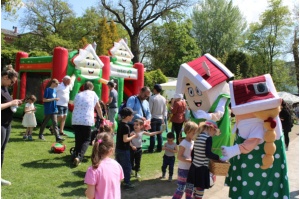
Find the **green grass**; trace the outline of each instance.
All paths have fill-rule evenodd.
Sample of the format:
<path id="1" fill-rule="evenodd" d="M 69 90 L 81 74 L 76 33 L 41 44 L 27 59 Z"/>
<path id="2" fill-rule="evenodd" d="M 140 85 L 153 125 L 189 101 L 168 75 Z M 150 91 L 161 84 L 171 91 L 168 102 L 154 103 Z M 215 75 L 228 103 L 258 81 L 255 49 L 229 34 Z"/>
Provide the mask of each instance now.
<path id="1" fill-rule="evenodd" d="M 1 175 L 3 179 L 13 182 L 11 186 L 2 186 L 1 191 L 2 199 L 14 199 L 18 198 L 23 199 L 51 199 L 68 198 L 72 199 L 85 198 L 84 194 L 86 187 L 84 183 L 84 178 L 86 170 L 91 164 L 90 157 L 92 147 L 89 147 L 84 160 L 82 164 L 77 167 L 73 167 L 70 157 L 69 149 L 74 146 L 74 138 L 66 138 L 65 144 L 67 148 L 65 152 L 61 154 L 55 154 L 50 152 L 51 145 L 55 142 L 55 137 L 46 129 L 44 133 L 46 141 L 42 141 L 38 139 L 38 133 L 39 127 L 34 129 L 33 137 L 34 141 L 25 141 L 21 138 L 25 132 L 25 128 L 21 125 L 21 121 L 15 119 L 12 125 L 12 129 L 10 139 L 5 151 L 5 157 Z M 162 159 L 163 153 L 155 153 L 151 154 L 143 154 L 141 168 L 141 176 L 147 176 L 148 179 L 159 175 L 161 172 Z M 132 177 L 133 183 L 136 179 Z"/>

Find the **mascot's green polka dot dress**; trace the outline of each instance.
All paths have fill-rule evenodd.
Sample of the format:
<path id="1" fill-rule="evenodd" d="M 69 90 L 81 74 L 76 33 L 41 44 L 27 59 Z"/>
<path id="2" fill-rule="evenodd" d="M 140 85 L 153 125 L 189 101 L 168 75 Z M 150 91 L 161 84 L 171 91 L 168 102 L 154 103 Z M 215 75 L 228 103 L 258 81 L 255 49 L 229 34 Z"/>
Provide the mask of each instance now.
<path id="1" fill-rule="evenodd" d="M 230 161 L 231 165 L 227 176 L 224 184 L 230 186 L 229 197 L 233 199 L 286 199 L 290 198 L 289 193 L 289 187 L 287 171 L 287 167 L 285 149 L 283 139 L 283 135 L 280 139 L 275 141 L 276 148 L 276 152 L 274 154 L 274 161 L 270 168 L 264 170 L 259 167 L 262 165 L 262 158 L 265 154 L 264 149 L 264 143 L 260 144 L 253 150 L 247 154 L 241 154 L 232 158 Z M 240 144 L 244 142 L 244 139 L 237 135 L 235 143 Z"/>

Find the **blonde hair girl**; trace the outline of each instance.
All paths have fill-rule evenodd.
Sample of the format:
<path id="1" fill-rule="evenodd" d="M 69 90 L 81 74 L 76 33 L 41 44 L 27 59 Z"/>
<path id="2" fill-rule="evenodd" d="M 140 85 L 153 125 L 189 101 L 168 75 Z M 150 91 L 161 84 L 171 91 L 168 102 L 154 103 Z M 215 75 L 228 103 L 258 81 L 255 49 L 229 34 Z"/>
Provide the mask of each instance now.
<path id="1" fill-rule="evenodd" d="M 178 199 L 176 198 L 181 198 L 186 188 L 186 182 L 190 166 L 192 161 L 191 152 L 193 148 L 194 144 L 193 138 L 198 128 L 198 126 L 195 122 L 189 121 L 187 122 L 186 122 L 184 127 L 184 131 L 186 135 L 185 139 L 182 140 L 179 145 L 179 150 L 177 155 L 178 161 L 178 175 L 177 184 L 178 186 L 173 196 L 173 198 Z"/>
<path id="2" fill-rule="evenodd" d="M 218 160 L 221 158 L 216 154 L 212 153 L 212 137 L 220 135 L 220 131 L 215 121 L 208 120 L 200 123 L 197 132 L 194 137 L 194 141 L 193 158 L 191 166 L 188 173 L 186 188 L 186 195 L 192 197 L 193 193 L 195 198 L 202 198 L 204 194 L 204 189 L 208 189 L 212 186 L 210 184 L 209 159 Z M 193 192 L 194 189 L 194 193 Z"/>

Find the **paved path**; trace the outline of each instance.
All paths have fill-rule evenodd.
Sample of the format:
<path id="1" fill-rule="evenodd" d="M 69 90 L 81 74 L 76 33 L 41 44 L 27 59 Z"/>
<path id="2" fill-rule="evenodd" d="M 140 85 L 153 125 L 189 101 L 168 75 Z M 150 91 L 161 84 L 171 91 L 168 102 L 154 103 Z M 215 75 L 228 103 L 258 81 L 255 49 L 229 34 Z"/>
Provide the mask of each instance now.
<path id="1" fill-rule="evenodd" d="M 290 198 L 293 199 L 299 199 L 299 135 L 297 135 L 297 133 L 299 134 L 299 127 L 298 125 L 294 125 L 294 126 L 291 133 L 290 131 L 290 142 L 289 149 L 286 153 L 287 157 L 288 171 L 290 190 Z M 223 177 L 218 176 L 217 181 L 213 188 L 206 190 L 203 199 L 228 199 L 228 193 L 229 189 L 223 185 L 224 181 L 225 181 L 225 177 Z"/>

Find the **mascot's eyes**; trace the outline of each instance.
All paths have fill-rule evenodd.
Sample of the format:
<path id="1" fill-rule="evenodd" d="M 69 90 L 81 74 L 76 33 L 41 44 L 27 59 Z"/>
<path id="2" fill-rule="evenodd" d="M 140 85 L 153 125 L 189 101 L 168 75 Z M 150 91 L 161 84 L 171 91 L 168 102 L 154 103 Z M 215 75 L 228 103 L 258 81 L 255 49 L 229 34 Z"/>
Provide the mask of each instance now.
<path id="1" fill-rule="evenodd" d="M 202 91 L 200 90 L 196 87 L 196 93 L 200 96 L 202 96 Z"/>
<path id="2" fill-rule="evenodd" d="M 194 91 L 192 87 L 190 87 L 188 88 L 188 92 L 191 98 L 192 97 L 194 96 Z"/>
<path id="3" fill-rule="evenodd" d="M 88 67 L 90 64 L 88 61 L 87 63 Z"/>

